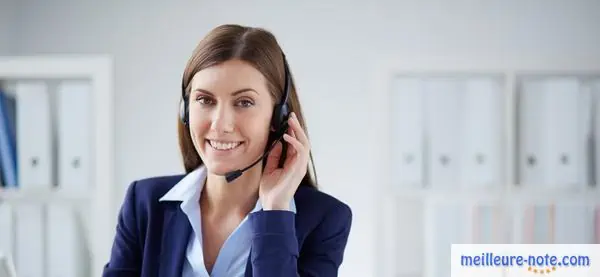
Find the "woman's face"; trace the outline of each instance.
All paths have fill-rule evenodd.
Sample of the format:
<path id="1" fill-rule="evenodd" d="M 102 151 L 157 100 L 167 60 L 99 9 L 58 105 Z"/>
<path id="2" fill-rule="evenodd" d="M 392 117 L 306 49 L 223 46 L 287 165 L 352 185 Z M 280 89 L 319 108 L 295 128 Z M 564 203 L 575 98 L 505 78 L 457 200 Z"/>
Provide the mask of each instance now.
<path id="1" fill-rule="evenodd" d="M 219 175 L 248 166 L 262 155 L 266 147 L 273 108 L 273 101 L 266 84 L 266 80 L 261 73 L 249 64 L 239 60 L 231 60 L 220 64 L 204 69 L 194 75 L 191 82 L 191 92 L 189 98 L 189 126 L 192 140 L 195 147 L 209 172 Z"/>

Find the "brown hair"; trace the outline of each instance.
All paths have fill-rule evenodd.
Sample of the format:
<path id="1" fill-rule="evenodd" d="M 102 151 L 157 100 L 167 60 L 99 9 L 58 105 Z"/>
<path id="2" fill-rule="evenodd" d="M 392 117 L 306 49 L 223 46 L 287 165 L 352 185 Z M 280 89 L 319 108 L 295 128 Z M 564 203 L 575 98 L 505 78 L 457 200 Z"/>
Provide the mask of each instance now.
<path id="1" fill-rule="evenodd" d="M 245 61 L 260 71 L 267 81 L 267 86 L 275 102 L 279 103 L 283 95 L 285 80 L 285 74 L 283 53 L 274 35 L 263 28 L 255 28 L 231 24 L 225 24 L 212 29 L 197 45 L 187 63 L 182 80 L 182 93 L 186 99 L 189 97 L 191 80 L 196 73 L 203 69 L 234 59 Z M 203 163 L 192 142 L 189 130 L 182 121 L 178 119 L 178 133 L 179 145 L 186 173 L 193 171 Z M 295 113 L 304 130 L 308 134 L 297 92 L 293 81 L 290 86 L 290 92 L 288 100 L 289 111 Z M 313 166 L 313 172 L 309 167 L 300 185 L 317 188 L 316 175 L 311 151 L 310 156 L 310 162 Z M 292 75 L 289 79 L 293 80 Z"/>

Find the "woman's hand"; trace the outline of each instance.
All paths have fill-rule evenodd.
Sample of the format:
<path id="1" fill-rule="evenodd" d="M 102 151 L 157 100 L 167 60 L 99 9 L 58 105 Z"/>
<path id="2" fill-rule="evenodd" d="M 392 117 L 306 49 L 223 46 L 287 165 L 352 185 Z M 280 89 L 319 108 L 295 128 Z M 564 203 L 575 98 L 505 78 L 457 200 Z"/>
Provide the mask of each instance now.
<path id="1" fill-rule="evenodd" d="M 282 168 L 278 168 L 278 164 L 282 153 L 282 146 L 281 142 L 277 142 L 268 157 L 260 184 L 259 193 L 259 198 L 264 210 L 289 210 L 289 204 L 307 171 L 310 149 L 309 141 L 295 114 L 291 112 L 288 122 L 289 128 L 283 139 L 288 143 L 286 159 Z"/>

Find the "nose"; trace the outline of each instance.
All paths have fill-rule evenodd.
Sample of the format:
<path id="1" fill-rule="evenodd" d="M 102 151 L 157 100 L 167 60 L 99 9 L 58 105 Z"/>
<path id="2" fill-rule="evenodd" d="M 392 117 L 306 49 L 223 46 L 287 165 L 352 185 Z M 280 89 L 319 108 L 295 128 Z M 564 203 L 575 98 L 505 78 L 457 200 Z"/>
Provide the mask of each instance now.
<path id="1" fill-rule="evenodd" d="M 216 132 L 220 134 L 226 133 L 230 133 L 234 131 L 234 125 L 235 127 L 234 120 L 235 120 L 233 112 L 228 109 L 226 105 L 219 105 L 214 111 L 211 124 L 211 129 Z"/>

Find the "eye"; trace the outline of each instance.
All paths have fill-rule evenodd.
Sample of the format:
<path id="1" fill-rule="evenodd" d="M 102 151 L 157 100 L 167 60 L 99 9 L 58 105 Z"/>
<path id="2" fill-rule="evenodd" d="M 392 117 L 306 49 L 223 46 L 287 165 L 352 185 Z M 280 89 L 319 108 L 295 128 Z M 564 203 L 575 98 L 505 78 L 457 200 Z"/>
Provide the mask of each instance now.
<path id="1" fill-rule="evenodd" d="M 241 99 L 243 100 L 239 100 L 236 105 L 239 106 L 246 108 L 253 106 L 254 104 L 251 100 L 247 99 Z"/>
<path id="2" fill-rule="evenodd" d="M 196 101 L 203 105 L 209 105 L 213 104 L 213 100 L 206 96 L 198 96 L 197 98 L 196 96 Z"/>

